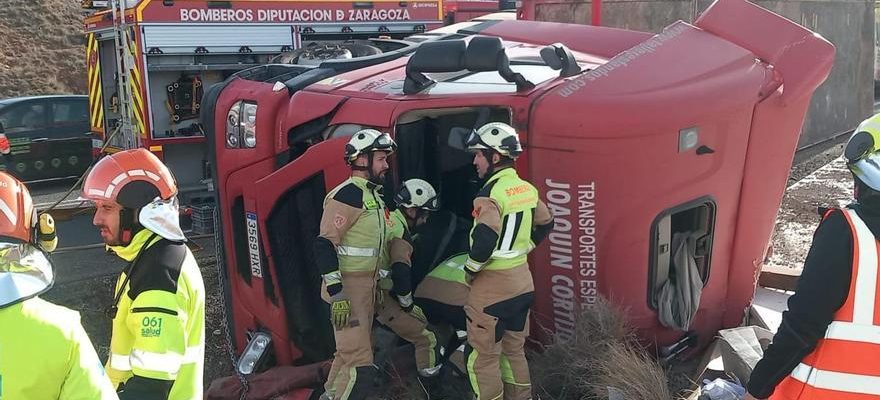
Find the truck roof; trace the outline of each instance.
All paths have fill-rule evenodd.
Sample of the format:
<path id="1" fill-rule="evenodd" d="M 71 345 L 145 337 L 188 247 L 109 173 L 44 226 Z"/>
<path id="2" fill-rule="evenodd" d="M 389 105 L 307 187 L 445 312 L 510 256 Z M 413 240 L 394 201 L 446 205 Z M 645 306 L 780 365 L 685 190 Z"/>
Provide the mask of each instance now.
<path id="1" fill-rule="evenodd" d="M 527 80 L 535 84 L 535 88 L 524 91 L 517 91 L 517 84 L 507 81 L 496 71 L 460 71 L 425 73 L 437 83 L 418 93 L 412 94 L 404 94 L 403 89 L 407 63 L 410 57 L 403 57 L 384 63 L 343 73 L 323 80 L 309 86 L 306 90 L 318 92 L 333 92 L 355 97 L 400 99 L 414 97 L 420 98 L 438 96 L 451 96 L 492 93 L 503 94 L 521 94 L 552 85 L 552 81 L 561 80 L 559 71 L 553 69 L 544 62 L 539 54 L 544 45 L 512 41 L 503 41 L 503 45 L 510 62 L 510 67 L 514 72 L 522 74 Z M 575 51 L 571 51 L 583 71 L 592 69 L 607 62 L 606 58 Z M 458 35 L 448 37 L 451 39 L 462 38 Z M 474 36 L 462 37 L 467 41 Z"/>

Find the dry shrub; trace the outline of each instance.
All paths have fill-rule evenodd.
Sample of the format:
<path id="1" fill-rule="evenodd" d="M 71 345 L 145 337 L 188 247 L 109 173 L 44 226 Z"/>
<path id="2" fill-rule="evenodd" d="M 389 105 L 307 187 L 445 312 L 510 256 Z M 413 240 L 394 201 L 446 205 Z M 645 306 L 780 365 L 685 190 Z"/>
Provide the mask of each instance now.
<path id="1" fill-rule="evenodd" d="M 652 360 L 636 340 L 633 329 L 627 324 L 623 312 L 602 299 L 590 309 L 586 310 L 576 317 L 574 334 L 569 341 L 553 340 L 538 353 L 530 354 L 530 367 L 535 395 L 544 400 L 608 400 L 610 390 L 618 395 L 609 399 L 642 400 L 664 400 L 673 398 L 667 386 L 665 373 L 657 363 Z"/>

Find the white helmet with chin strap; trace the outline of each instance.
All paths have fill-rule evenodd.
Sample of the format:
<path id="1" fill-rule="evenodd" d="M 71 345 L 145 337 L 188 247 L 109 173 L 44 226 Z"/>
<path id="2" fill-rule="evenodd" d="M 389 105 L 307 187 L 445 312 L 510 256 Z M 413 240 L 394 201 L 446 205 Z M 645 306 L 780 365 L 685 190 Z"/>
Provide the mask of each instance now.
<path id="1" fill-rule="evenodd" d="M 437 211 L 439 208 L 439 200 L 436 192 L 431 184 L 421 179 L 409 179 L 403 183 L 402 187 L 395 197 L 396 204 L 400 207 L 421 209 L 431 211 Z"/>
<path id="2" fill-rule="evenodd" d="M 358 156 L 376 151 L 384 151 L 390 154 L 396 150 L 397 146 L 393 139 L 387 134 L 374 129 L 362 129 L 353 135 L 348 142 L 345 148 L 345 160 L 347 164 L 352 165 L 355 160 Z"/>
<path id="3" fill-rule="evenodd" d="M 508 124 L 500 122 L 490 122 L 472 132 L 466 143 L 468 150 L 492 150 L 497 152 L 502 155 L 514 160 L 522 154 L 523 150 L 516 130 Z"/>

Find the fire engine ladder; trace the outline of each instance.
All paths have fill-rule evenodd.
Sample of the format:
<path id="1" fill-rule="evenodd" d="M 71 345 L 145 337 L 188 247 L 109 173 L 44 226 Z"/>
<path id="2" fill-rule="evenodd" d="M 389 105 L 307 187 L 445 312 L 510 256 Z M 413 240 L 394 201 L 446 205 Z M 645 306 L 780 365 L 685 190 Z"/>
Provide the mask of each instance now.
<path id="1" fill-rule="evenodd" d="M 111 0 L 113 22 L 114 20 L 114 37 L 116 53 L 117 83 L 117 88 L 119 117 L 118 132 L 111 141 L 110 146 L 125 149 L 137 148 L 141 145 L 139 133 L 134 121 L 133 114 L 134 101 L 130 83 L 131 75 L 134 63 L 134 58 L 131 46 L 129 24 L 125 17 L 126 5 L 126 0 Z"/>

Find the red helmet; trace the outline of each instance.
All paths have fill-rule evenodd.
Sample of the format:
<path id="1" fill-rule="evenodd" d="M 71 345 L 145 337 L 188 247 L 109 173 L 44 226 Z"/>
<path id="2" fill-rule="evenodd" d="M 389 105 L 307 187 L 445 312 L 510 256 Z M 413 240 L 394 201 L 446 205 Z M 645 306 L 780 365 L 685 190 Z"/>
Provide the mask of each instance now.
<path id="1" fill-rule="evenodd" d="M 5 172 L 0 171 L 0 237 L 15 239 L 25 242 L 33 242 L 34 228 L 36 221 L 36 216 L 31 196 L 28 190 L 22 183 L 12 176 Z"/>
<path id="2" fill-rule="evenodd" d="M 82 196 L 95 201 L 100 200 L 108 200 L 113 201 L 126 208 L 137 209 L 145 206 L 158 197 L 164 200 L 172 199 L 177 193 L 177 186 L 174 178 L 170 171 L 156 156 L 145 149 L 140 148 L 131 150 L 122 151 L 105 157 L 98 161 L 91 170 L 83 185 Z"/>

